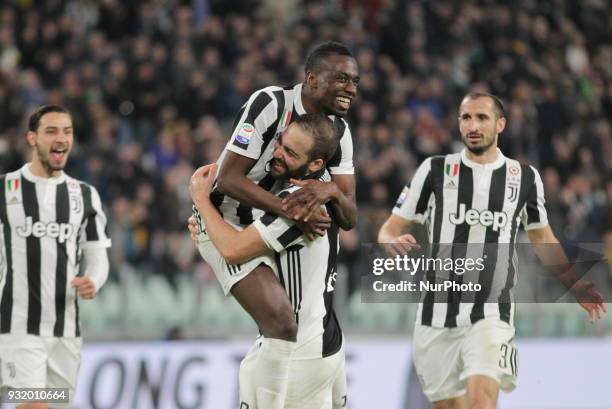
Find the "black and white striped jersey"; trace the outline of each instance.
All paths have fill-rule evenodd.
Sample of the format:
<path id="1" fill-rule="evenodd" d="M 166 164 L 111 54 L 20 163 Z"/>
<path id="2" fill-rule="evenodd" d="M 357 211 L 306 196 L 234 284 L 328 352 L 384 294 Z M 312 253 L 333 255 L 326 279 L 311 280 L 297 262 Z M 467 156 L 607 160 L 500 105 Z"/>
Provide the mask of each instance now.
<path id="1" fill-rule="evenodd" d="M 49 179 L 33 175 L 27 164 L 20 169 L 0 177 L 0 247 L 2 252 L 0 259 L 0 333 L 23 334 L 64 337 L 80 337 L 79 312 L 75 290 L 69 283 L 78 274 L 81 250 L 85 248 L 107 248 L 111 243 L 105 231 L 106 220 L 98 193 L 94 187 L 63 174 Z"/>
<path id="2" fill-rule="evenodd" d="M 469 160 L 465 152 L 429 158 L 420 165 L 409 187 L 405 188 L 392 212 L 408 220 L 426 224 L 431 248 L 431 258 L 483 258 L 485 268 L 478 272 L 471 272 L 470 282 L 480 284 L 485 290 L 476 295 L 462 297 L 461 292 L 423 292 L 417 314 L 421 324 L 436 327 L 452 327 L 470 325 L 485 317 L 497 317 L 509 323 L 513 323 L 514 309 L 512 290 L 517 280 L 517 258 L 515 248 L 518 228 L 522 222 L 526 230 L 541 228 L 548 225 L 542 180 L 536 169 L 505 157 L 498 148 L 498 157 L 493 163 L 482 165 Z M 444 272 L 431 269 L 426 274 L 427 280 L 432 283 L 444 276 Z M 466 277 L 446 272 L 447 277 L 460 282 Z"/>
<path id="3" fill-rule="evenodd" d="M 275 146 L 275 141 L 278 137 L 297 117 L 306 113 L 301 99 L 302 83 L 292 87 L 282 88 L 275 85 L 256 91 L 238 113 L 234 125 L 233 133 L 217 163 L 221 165 L 228 151 L 256 160 L 247 177 L 268 191 L 273 184 L 273 180 L 269 173 L 271 160 Z M 347 123 L 340 117 L 329 115 L 334 122 L 339 136 L 339 146 L 327 166 L 331 174 L 354 174 L 353 159 L 353 149 L 351 133 Z M 211 200 L 221 212 L 226 220 L 243 227 L 251 223 L 264 212 L 256 210 L 255 215 L 252 208 L 241 204 L 236 200 L 219 192 L 215 189 L 211 195 Z"/>
<path id="4" fill-rule="evenodd" d="M 338 251 L 338 226 L 334 222 L 324 237 L 318 237 L 313 241 L 307 240 L 292 220 L 267 213 L 253 223 L 267 245 L 275 252 L 279 279 L 286 290 L 292 305 L 298 325 L 297 348 L 293 355 L 294 359 L 313 359 L 332 355 L 340 349 L 342 342 L 342 333 L 333 308 L 333 296 L 337 271 L 336 262 Z M 292 185 L 278 193 L 281 198 L 300 188 Z"/>

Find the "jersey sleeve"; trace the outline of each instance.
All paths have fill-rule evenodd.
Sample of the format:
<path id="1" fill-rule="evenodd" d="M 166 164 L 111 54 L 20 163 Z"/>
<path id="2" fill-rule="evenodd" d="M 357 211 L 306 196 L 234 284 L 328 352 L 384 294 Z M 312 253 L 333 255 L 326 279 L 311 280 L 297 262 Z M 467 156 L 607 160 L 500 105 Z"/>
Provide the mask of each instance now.
<path id="1" fill-rule="evenodd" d="M 344 130 L 337 149 L 334 155 L 328 163 L 327 167 L 332 175 L 350 174 L 354 174 L 353 153 L 353 144 L 351 132 L 348 125 L 342 120 L 344 126 Z"/>
<path id="2" fill-rule="evenodd" d="M 96 189 L 92 186 L 88 185 L 84 185 L 84 215 L 83 222 L 80 229 L 79 245 L 83 248 L 107 248 L 111 246 L 111 240 L 108 235 L 107 230 L 107 218 L 102 208 L 100 197 Z"/>
<path id="3" fill-rule="evenodd" d="M 279 252 L 293 245 L 303 243 L 305 239 L 301 231 L 292 220 L 269 213 L 265 213 L 261 218 L 255 220 L 253 224 L 268 247 L 277 252 Z M 283 197 L 289 194 L 291 191 L 284 190 L 277 195 Z"/>
<path id="4" fill-rule="evenodd" d="M 428 205 L 430 197 L 433 192 L 431 170 L 431 159 L 427 159 L 418 168 L 412 180 L 410 185 L 405 187 L 399 197 L 392 211 L 392 213 L 401 217 L 407 220 L 424 223 L 429 215 L 429 209 Z"/>
<path id="5" fill-rule="evenodd" d="M 542 181 L 538 171 L 533 166 L 528 167 L 530 168 L 534 175 L 533 183 L 528 194 L 525 206 L 522 211 L 521 218 L 523 225 L 526 231 L 541 228 L 548 225 L 547 213 L 545 207 L 545 202 L 544 189 Z"/>
<path id="6" fill-rule="evenodd" d="M 259 159 L 264 142 L 264 135 L 273 124 L 275 124 L 278 118 L 278 104 L 275 98 L 265 91 L 261 90 L 253 94 L 242 109 L 238 113 L 230 140 L 227 145 L 228 150 L 243 156 L 253 159 Z"/>

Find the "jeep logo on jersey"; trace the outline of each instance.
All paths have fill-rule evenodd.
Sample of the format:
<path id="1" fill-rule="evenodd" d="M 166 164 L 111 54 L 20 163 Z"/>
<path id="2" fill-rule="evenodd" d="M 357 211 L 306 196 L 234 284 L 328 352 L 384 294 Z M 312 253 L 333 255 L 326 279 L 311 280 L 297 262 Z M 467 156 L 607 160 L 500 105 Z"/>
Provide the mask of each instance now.
<path id="1" fill-rule="evenodd" d="M 76 229 L 71 224 L 52 222 L 46 223 L 39 221 L 33 223 L 32 217 L 27 217 L 25 225 L 17 227 L 17 233 L 22 237 L 27 237 L 32 236 L 39 238 L 46 236 L 53 238 L 57 238 L 59 243 L 63 243 L 75 233 Z"/>
<path id="2" fill-rule="evenodd" d="M 494 212 L 487 210 L 479 211 L 475 209 L 470 209 L 466 211 L 466 206 L 462 203 L 459 207 L 459 212 L 449 214 L 451 223 L 458 225 L 463 224 L 464 222 L 471 226 L 478 224 L 488 227 L 492 226 L 492 231 L 497 231 L 508 223 L 508 216 L 503 212 Z"/>

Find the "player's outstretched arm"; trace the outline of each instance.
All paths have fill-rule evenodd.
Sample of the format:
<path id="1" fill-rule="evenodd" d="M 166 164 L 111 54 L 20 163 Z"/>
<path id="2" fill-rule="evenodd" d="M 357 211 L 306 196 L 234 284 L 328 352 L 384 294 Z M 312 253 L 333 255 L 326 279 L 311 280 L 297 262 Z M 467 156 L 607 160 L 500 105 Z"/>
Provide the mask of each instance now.
<path id="1" fill-rule="evenodd" d="M 223 219 L 210 200 L 210 194 L 217 170 L 217 164 L 200 167 L 191 177 L 190 188 L 192 199 L 206 226 L 208 235 L 219 252 L 228 264 L 238 264 L 265 253 L 269 250 L 259 233 L 252 225 L 242 231 L 237 230 Z"/>
<path id="2" fill-rule="evenodd" d="M 323 204 L 330 203 L 334 218 L 342 229 L 349 230 L 355 226 L 357 221 L 357 208 L 355 196 L 355 180 L 354 175 L 332 175 L 332 182 L 324 182 L 316 180 L 307 180 L 301 181 L 292 179 L 291 182 L 302 188 L 283 199 L 283 209 L 291 219 L 308 221 L 316 210 Z"/>
<path id="3" fill-rule="evenodd" d="M 572 293 L 580 305 L 588 314 L 593 322 L 596 315 L 599 320 L 602 314 L 606 312 L 606 306 L 600 293 L 594 288 L 594 284 L 581 279 L 571 265 L 562 247 L 549 225 L 540 228 L 532 229 L 527 231 L 529 239 L 533 246 L 536 255 L 544 265 L 548 267 L 559 281 L 565 285 Z"/>
<path id="4" fill-rule="evenodd" d="M 390 216 L 381 227 L 378 234 L 378 243 L 383 245 L 393 254 L 405 254 L 412 249 L 419 248 L 415 238 L 410 234 L 403 234 L 414 222 L 406 219 L 395 214 L 391 214 Z"/>

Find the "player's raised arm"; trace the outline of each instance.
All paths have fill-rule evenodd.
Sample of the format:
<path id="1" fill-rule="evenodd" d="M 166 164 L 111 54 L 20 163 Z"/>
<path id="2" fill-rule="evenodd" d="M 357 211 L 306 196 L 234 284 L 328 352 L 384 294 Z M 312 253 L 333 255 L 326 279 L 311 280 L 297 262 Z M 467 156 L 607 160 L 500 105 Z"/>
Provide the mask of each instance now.
<path id="1" fill-rule="evenodd" d="M 219 162 L 220 166 L 217 176 L 217 187 L 220 192 L 233 198 L 244 205 L 280 214 L 282 207 L 279 199 L 261 187 L 247 176 L 251 170 L 258 171 L 263 165 L 261 157 L 269 144 L 274 142 L 270 140 L 271 133 L 275 131 L 279 119 L 278 115 L 279 101 L 269 89 L 264 89 L 256 92 L 252 95 L 237 115 L 231 137 Z"/>
<path id="2" fill-rule="evenodd" d="M 275 132 L 278 132 L 279 121 L 282 119 L 279 114 L 284 106 L 278 96 L 279 90 L 273 91 L 265 89 L 253 94 L 238 115 L 233 133 L 219 162 L 220 166 L 217 176 L 217 193 L 231 197 L 241 206 L 259 209 L 284 217 L 290 216 L 282 208 L 281 199 L 266 190 L 260 184 L 265 184 L 265 177 L 261 177 L 269 166 L 270 157 L 265 154 L 270 152 L 269 147 L 275 144 Z M 312 237 L 316 234 L 322 235 L 329 222 L 320 214 L 315 214 L 312 219 L 299 225 L 303 232 Z M 253 180 L 252 173 L 260 175 L 261 179 Z"/>
<path id="3" fill-rule="evenodd" d="M 281 217 L 268 213 L 243 230 L 238 230 L 224 220 L 216 210 L 207 195 L 198 193 L 195 189 L 192 189 L 193 199 L 208 229 L 209 237 L 227 263 L 234 265 L 243 263 L 253 258 L 267 253 L 273 250 L 277 252 L 304 241 L 305 236 L 295 223 L 289 219 Z M 207 173 L 206 167 L 201 167 L 192 177 L 196 179 L 204 177 L 202 173 Z M 202 187 L 210 186 L 213 182 L 206 182 Z M 291 239 L 284 240 L 287 236 Z"/>
<path id="4" fill-rule="evenodd" d="M 284 217 L 291 218 L 291 213 L 284 211 L 282 204 L 282 199 L 267 191 L 255 183 L 246 176 L 255 162 L 254 160 L 229 151 L 222 164 L 217 176 L 217 186 L 221 193 L 226 194 L 237 200 L 242 204 Z M 325 214 L 320 212 L 314 211 L 310 219 L 297 223 L 298 227 L 312 240 L 315 235 L 322 235 L 329 226 L 329 217 Z M 189 223 L 195 230 L 195 221 Z"/>
<path id="5" fill-rule="evenodd" d="M 223 219 L 210 200 L 210 195 L 217 170 L 217 164 L 211 164 L 199 168 L 193 175 L 190 182 L 190 190 L 192 199 L 207 227 L 207 231 L 213 243 L 227 263 L 234 265 L 245 261 L 254 257 L 265 253 L 268 249 L 256 230 L 251 226 L 242 231 L 237 230 Z"/>
<path id="6" fill-rule="evenodd" d="M 228 152 L 220 168 L 217 178 L 218 189 L 224 194 L 229 195 L 243 204 L 279 215 L 284 216 L 281 199 L 261 187 L 255 183 L 246 176 L 256 162 L 254 159 L 232 152 Z"/>
<path id="7" fill-rule="evenodd" d="M 233 264 L 242 262 L 266 252 L 269 246 L 278 252 L 302 236 L 302 231 L 291 219 L 278 216 L 268 211 L 263 219 L 263 225 L 256 229 L 252 224 L 240 232 L 235 229 L 221 217 L 210 198 L 218 167 L 217 163 L 199 168 L 192 177 L 190 183 L 190 190 L 193 201 L 206 226 L 208 234 L 218 251 L 227 262 Z M 306 114 L 296 121 L 281 138 L 275 149 L 271 163 L 271 176 L 275 179 L 287 183 L 287 178 L 296 177 L 294 189 L 298 188 L 302 178 L 307 176 L 318 177 L 324 172 L 324 166 L 337 144 L 331 122 L 322 114 Z M 286 190 L 278 195 L 289 194 Z"/>

